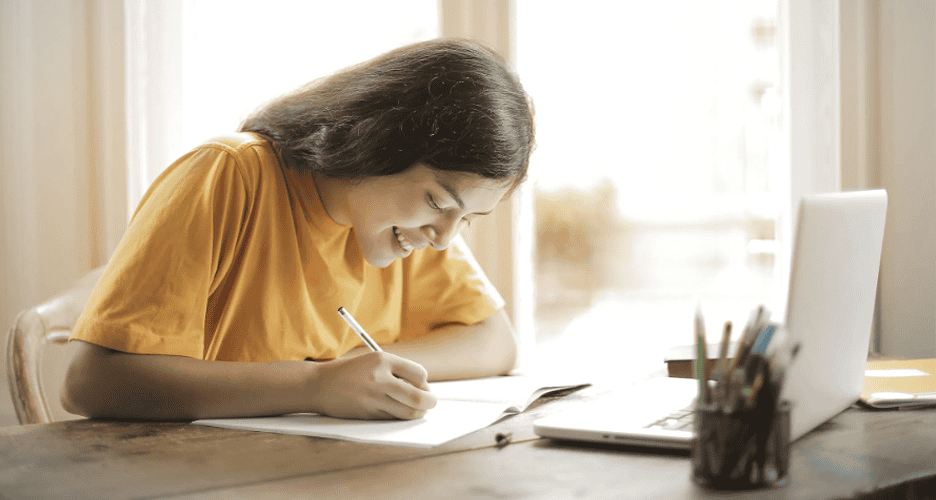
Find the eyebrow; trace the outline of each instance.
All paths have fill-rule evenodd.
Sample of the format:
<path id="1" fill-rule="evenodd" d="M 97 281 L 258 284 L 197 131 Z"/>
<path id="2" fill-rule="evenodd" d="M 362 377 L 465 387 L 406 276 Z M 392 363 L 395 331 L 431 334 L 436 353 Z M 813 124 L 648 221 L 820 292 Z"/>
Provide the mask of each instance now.
<path id="1" fill-rule="evenodd" d="M 459 195 L 453 186 L 449 185 L 449 184 L 437 179 L 437 183 L 453 198 L 458 205 L 460 209 L 464 210 L 465 206 Z"/>
<path id="2" fill-rule="evenodd" d="M 460 209 L 464 210 L 465 206 L 457 191 L 449 184 L 437 178 L 436 181 L 456 202 Z M 482 215 L 482 216 L 490 214 L 493 211 L 491 211 L 481 213 L 475 212 L 474 215 Z"/>

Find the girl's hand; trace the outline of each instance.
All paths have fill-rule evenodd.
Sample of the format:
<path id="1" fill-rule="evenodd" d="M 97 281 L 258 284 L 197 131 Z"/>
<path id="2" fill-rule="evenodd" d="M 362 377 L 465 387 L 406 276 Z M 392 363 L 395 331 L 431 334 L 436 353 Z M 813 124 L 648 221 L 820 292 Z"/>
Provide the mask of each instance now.
<path id="1" fill-rule="evenodd" d="M 357 356 L 347 356 L 330 361 L 317 363 L 316 375 L 307 381 L 315 412 L 334 417 L 365 419 L 418 419 L 436 405 L 436 399 L 429 391 L 426 370 L 419 364 L 386 352 L 368 352 Z"/>

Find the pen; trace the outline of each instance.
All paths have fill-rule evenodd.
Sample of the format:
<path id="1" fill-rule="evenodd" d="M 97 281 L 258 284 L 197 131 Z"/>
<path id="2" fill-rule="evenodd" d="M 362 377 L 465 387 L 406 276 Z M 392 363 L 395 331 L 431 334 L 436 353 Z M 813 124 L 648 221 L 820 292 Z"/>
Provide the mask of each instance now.
<path id="1" fill-rule="evenodd" d="M 338 308 L 338 313 L 351 328 L 364 342 L 373 352 L 384 352 L 379 346 L 366 332 L 357 322 L 343 306 Z M 414 386 L 425 391 L 429 391 L 428 385 L 421 386 L 410 383 Z"/>
<path id="2" fill-rule="evenodd" d="M 768 346 L 771 340 L 775 330 L 775 325 L 768 325 L 760 332 L 755 342 L 751 352 L 755 354 L 765 354 Z"/>
<path id="3" fill-rule="evenodd" d="M 694 322 L 698 353 L 696 365 L 696 375 L 699 381 L 699 394 L 698 398 L 700 406 L 709 403 L 708 386 L 708 369 L 705 334 L 704 327 L 704 321 L 702 316 L 701 307 L 697 307 Z"/>
<path id="4" fill-rule="evenodd" d="M 736 408 L 740 393 L 747 377 L 745 370 L 743 367 L 733 369 L 729 376 L 726 389 L 726 395 L 723 410 L 726 413 L 732 413 Z"/>
<path id="5" fill-rule="evenodd" d="M 741 391 L 745 399 L 744 404 L 744 408 L 748 410 L 754 408 L 756 399 L 761 388 L 764 382 L 764 376 L 763 372 L 758 373 L 750 387 L 746 387 Z"/>
<path id="6" fill-rule="evenodd" d="M 715 402 L 719 406 L 724 406 L 725 398 L 727 394 L 727 386 L 729 375 L 728 367 L 729 365 L 729 360 L 727 356 L 732 328 L 732 321 L 727 321 L 724 325 L 719 354 L 719 357 L 714 375 L 716 382 Z"/>
<path id="7" fill-rule="evenodd" d="M 752 312 L 739 339 L 738 344 L 733 357 L 729 363 L 728 371 L 730 376 L 740 364 L 740 362 L 748 348 L 747 344 L 750 330 L 754 327 L 757 314 L 756 312 Z"/>
<path id="8" fill-rule="evenodd" d="M 369 336 L 344 307 L 339 307 L 338 312 L 341 317 L 372 351 L 381 352 L 382 350 L 376 342 Z"/>
<path id="9" fill-rule="evenodd" d="M 731 369 L 738 367 L 743 365 L 755 342 L 758 336 L 765 325 L 769 314 L 763 305 L 759 305 L 752 315 L 739 342 L 732 364 Z"/>
<path id="10" fill-rule="evenodd" d="M 496 434 L 495 439 L 496 445 L 498 448 L 502 448 L 506 446 L 511 443 L 512 437 L 512 432 L 500 432 Z"/>
<path id="11" fill-rule="evenodd" d="M 729 361 L 727 357 L 732 327 L 732 321 L 727 321 L 724 325 L 723 333 L 720 346 L 718 365 L 718 370 L 721 375 L 726 375 L 728 370 L 728 365 Z"/>

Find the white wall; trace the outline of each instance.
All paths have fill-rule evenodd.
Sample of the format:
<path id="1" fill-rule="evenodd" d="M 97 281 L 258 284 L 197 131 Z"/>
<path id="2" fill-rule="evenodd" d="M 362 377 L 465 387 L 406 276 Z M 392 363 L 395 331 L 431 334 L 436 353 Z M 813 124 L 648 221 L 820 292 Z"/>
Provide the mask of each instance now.
<path id="1" fill-rule="evenodd" d="M 890 197 L 880 280 L 877 347 L 882 354 L 912 357 L 936 357 L 936 3 L 928 0 L 861 0 L 842 2 L 842 189 L 886 188 Z"/>
<path id="2" fill-rule="evenodd" d="M 885 353 L 914 357 L 936 357 L 936 3 L 928 0 L 901 0 L 900 2 L 880 2 L 878 41 L 880 120 L 880 162 L 881 182 L 890 194 L 882 273 L 881 351 Z"/>

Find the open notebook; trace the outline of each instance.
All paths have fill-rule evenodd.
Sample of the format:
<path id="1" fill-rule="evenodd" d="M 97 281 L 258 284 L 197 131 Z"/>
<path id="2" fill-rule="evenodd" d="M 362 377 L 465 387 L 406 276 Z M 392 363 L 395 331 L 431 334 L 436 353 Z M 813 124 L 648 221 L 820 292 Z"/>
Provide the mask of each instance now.
<path id="1" fill-rule="evenodd" d="M 301 413 L 270 417 L 208 419 L 195 420 L 193 424 L 243 430 L 323 437 L 361 442 L 426 448 L 436 446 L 483 428 L 505 416 L 525 411 L 536 399 L 549 394 L 585 387 L 587 383 L 567 384 L 556 384 L 539 377 L 525 376 L 506 376 L 446 382 L 429 383 L 430 387 L 439 403 L 420 420 L 361 420 L 334 418 L 310 413 Z"/>
<path id="2" fill-rule="evenodd" d="M 860 399 L 861 403 L 874 408 L 914 408 L 928 406 L 936 406 L 936 358 L 922 359 L 876 360 L 867 361 L 864 383 Z"/>

